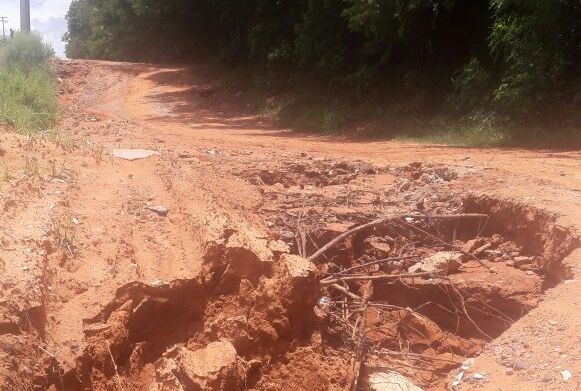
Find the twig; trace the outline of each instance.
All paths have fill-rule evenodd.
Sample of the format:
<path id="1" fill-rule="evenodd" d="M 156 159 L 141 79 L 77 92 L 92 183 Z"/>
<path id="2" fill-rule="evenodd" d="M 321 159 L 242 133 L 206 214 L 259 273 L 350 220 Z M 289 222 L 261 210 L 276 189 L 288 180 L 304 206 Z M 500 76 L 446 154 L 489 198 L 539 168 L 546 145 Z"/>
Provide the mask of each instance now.
<path id="1" fill-rule="evenodd" d="M 336 273 L 331 273 L 334 275 L 339 275 L 347 273 L 357 269 L 366 267 L 370 266 L 387 262 L 392 262 L 417 258 L 419 258 L 419 256 L 413 255 L 411 256 L 403 256 L 387 258 L 377 260 L 363 264 L 354 266 Z"/>
<path id="2" fill-rule="evenodd" d="M 452 283 L 453 282 L 449 281 L 449 286 L 454 292 L 458 297 L 460 302 L 461 308 L 460 308 L 468 320 L 475 328 L 475 329 L 489 340 L 493 340 L 493 338 L 481 329 L 478 325 L 471 317 L 466 309 L 465 300 L 463 296 L 458 290 Z"/>
<path id="3" fill-rule="evenodd" d="M 358 300 L 363 301 L 363 298 L 351 292 L 347 289 L 337 284 L 332 284 L 329 286 L 343 293 L 349 297 L 355 300 Z"/>
<path id="4" fill-rule="evenodd" d="M 375 220 L 365 224 L 361 225 L 349 230 L 342 233 L 322 247 L 317 251 L 306 259 L 312 262 L 324 253 L 329 249 L 344 239 L 362 230 L 384 223 L 393 219 L 393 217 L 388 217 Z"/>
<path id="5" fill-rule="evenodd" d="M 122 384 L 122 381 L 118 371 L 118 368 L 111 351 L 109 343 L 107 346 L 110 357 L 115 371 L 118 385 L 118 388 L 122 391 L 124 391 Z"/>
<path id="6" fill-rule="evenodd" d="M 432 272 L 420 272 L 418 273 L 410 273 L 391 275 L 387 274 L 373 275 L 365 275 L 347 276 L 331 279 L 326 279 L 321 281 L 321 285 L 328 285 L 335 284 L 342 281 L 367 281 L 386 280 L 404 278 L 422 277 L 429 276 L 434 276 L 441 277 L 436 274 Z"/>
<path id="7" fill-rule="evenodd" d="M 408 356 L 412 358 L 425 359 L 435 361 L 446 362 L 448 363 L 459 364 L 459 361 L 455 361 L 453 360 L 436 357 L 423 354 L 408 352 L 401 351 L 399 352 L 387 349 L 381 349 L 376 352 L 380 354 L 385 354 L 389 356 L 404 356 L 402 357 Z"/>
<path id="8" fill-rule="evenodd" d="M 349 383 L 351 391 L 356 391 L 362 365 L 365 358 L 364 350 L 365 338 L 365 331 L 367 315 L 368 301 L 373 293 L 373 282 L 369 280 L 364 288 L 363 306 L 363 310 L 361 315 L 359 327 L 358 344 L 358 348 L 356 352 L 355 361 L 352 376 L 352 378 Z"/>

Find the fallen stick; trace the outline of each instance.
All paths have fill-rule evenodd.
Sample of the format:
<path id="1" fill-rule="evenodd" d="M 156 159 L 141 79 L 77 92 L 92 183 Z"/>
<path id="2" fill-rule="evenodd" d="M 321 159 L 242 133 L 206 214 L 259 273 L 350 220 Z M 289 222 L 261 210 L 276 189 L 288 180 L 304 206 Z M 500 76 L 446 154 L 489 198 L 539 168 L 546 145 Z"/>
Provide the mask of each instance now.
<path id="1" fill-rule="evenodd" d="M 363 297 L 363 309 L 361 317 L 359 328 L 359 335 L 357 336 L 359 340 L 359 345 L 356 353 L 354 369 L 352 374 L 352 378 L 349 383 L 351 391 L 356 391 L 360 375 L 361 368 L 365 359 L 364 345 L 366 336 L 365 329 L 366 327 L 367 311 L 369 300 L 373 293 L 373 282 L 369 280 L 364 288 Z"/>
<path id="2" fill-rule="evenodd" d="M 473 251 L 473 255 L 476 256 L 478 256 L 486 250 L 490 249 L 493 246 L 489 243 L 487 243 L 477 249 Z"/>
<path id="3" fill-rule="evenodd" d="M 472 214 L 444 215 L 410 215 L 410 214 L 380 218 L 356 227 L 342 233 L 322 247 L 306 259 L 310 261 L 313 261 L 323 254 L 332 247 L 346 238 L 362 230 L 392 221 L 397 220 L 401 220 L 406 218 L 423 219 L 444 219 L 448 220 L 453 219 L 478 218 L 488 218 L 488 215 L 471 213 Z"/>
<path id="4" fill-rule="evenodd" d="M 329 285 L 336 284 L 343 281 L 369 281 L 386 280 L 404 278 L 424 277 L 428 276 L 443 277 L 436 274 L 432 272 L 421 272 L 417 273 L 410 273 L 391 275 L 387 274 L 375 275 L 351 276 L 347 276 L 330 279 L 326 279 L 321 281 L 321 285 Z"/>
<path id="5" fill-rule="evenodd" d="M 408 352 L 399 352 L 387 349 L 381 349 L 376 352 L 376 354 L 384 354 L 390 356 L 408 356 L 412 358 L 432 360 L 433 361 L 447 362 L 448 363 L 459 364 L 463 361 L 457 361 L 431 356 L 423 354 Z"/>
<path id="6" fill-rule="evenodd" d="M 458 297 L 460 302 L 461 308 L 461 309 L 463 313 L 471 324 L 475 327 L 475 329 L 490 341 L 494 339 L 493 338 L 481 329 L 478 325 L 472 318 L 469 314 L 465 305 L 465 300 L 463 296 L 458 290 L 452 283 L 450 280 L 449 285 L 450 287 Z"/>
<path id="7" fill-rule="evenodd" d="M 343 293 L 349 297 L 355 300 L 358 300 L 363 301 L 363 298 L 351 292 L 347 289 L 337 284 L 332 284 L 329 286 Z"/>
<path id="8" fill-rule="evenodd" d="M 111 351 L 110 346 L 111 345 L 107 345 L 108 351 L 114 368 L 118 385 L 118 388 L 122 391 L 124 391 L 122 384 L 122 381 L 118 371 L 118 368 Z"/>
<path id="9" fill-rule="evenodd" d="M 406 256 L 386 258 L 369 262 L 364 264 L 354 266 L 336 273 L 332 273 L 333 276 L 336 276 L 344 274 L 360 268 L 362 268 L 370 266 L 387 262 L 392 262 L 417 258 L 420 256 L 416 256 L 412 255 L 413 256 Z"/>

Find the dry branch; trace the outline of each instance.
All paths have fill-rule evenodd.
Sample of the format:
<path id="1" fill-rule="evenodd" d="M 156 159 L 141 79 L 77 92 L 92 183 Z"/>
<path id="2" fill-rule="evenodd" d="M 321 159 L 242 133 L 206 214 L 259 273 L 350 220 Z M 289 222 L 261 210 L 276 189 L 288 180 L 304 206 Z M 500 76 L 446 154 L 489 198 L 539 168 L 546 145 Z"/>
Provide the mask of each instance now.
<path id="1" fill-rule="evenodd" d="M 360 296 L 356 295 L 348 290 L 348 289 L 341 286 L 337 284 L 332 284 L 329 286 L 343 293 L 349 297 L 355 300 L 363 301 L 363 300 Z"/>
<path id="2" fill-rule="evenodd" d="M 354 270 L 374 265 L 389 262 L 393 262 L 412 259 L 418 258 L 420 256 L 410 255 L 412 256 L 407 256 L 393 257 L 381 259 L 373 261 L 363 264 L 354 266 L 336 273 L 331 273 L 334 275 L 342 275 L 353 271 Z"/>
<path id="3" fill-rule="evenodd" d="M 445 220 L 463 219 L 472 218 L 487 218 L 490 216 L 483 214 L 476 214 L 472 213 L 470 214 L 446 215 L 410 215 L 410 214 L 380 218 L 356 227 L 345 232 L 339 235 L 322 247 L 317 251 L 307 258 L 310 261 L 314 261 L 328 250 L 346 238 L 362 230 L 390 222 L 407 218 L 418 219 L 425 219 L 432 220 L 436 219 Z"/>
<path id="4" fill-rule="evenodd" d="M 432 272 L 419 272 L 417 273 L 409 273 L 390 275 L 391 274 L 368 275 L 343 276 L 337 278 L 325 279 L 321 281 L 321 285 L 328 285 L 335 284 L 342 281 L 367 281 L 388 280 L 404 278 L 426 277 L 428 276 L 441 277 L 436 274 Z"/>

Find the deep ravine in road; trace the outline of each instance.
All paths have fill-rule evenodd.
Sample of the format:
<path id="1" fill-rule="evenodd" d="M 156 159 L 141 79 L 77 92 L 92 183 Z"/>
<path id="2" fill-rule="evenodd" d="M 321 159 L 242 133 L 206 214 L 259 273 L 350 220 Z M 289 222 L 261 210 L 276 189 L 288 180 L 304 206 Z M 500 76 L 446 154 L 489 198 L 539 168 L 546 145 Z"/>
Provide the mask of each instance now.
<path id="1" fill-rule="evenodd" d="M 0 242 L 1 289 L 0 314 L 0 381 L 6 389 L 95 390 L 348 390 L 355 381 L 360 389 L 383 389 L 379 383 L 410 382 L 426 390 L 462 389 L 527 390 L 542 384 L 543 389 L 574 390 L 579 386 L 580 363 L 578 301 L 578 233 L 581 154 L 577 152 L 475 150 L 383 142 L 350 141 L 293 134 L 248 114 L 207 69 L 160 68 L 152 65 L 63 60 L 59 65 L 62 118 L 58 132 L 30 139 L 5 132 L 0 135 L 4 174 L 0 197 L 3 208 Z M 310 262 L 305 259 L 341 233 L 383 216 L 407 217 L 359 231 Z M 397 277 L 428 268 L 426 260 L 443 255 L 458 257 L 457 269 L 438 270 L 426 277 Z M 359 268 L 356 275 L 392 275 L 369 285 L 346 277 L 345 270 L 385 258 L 397 260 Z M 114 149 L 139 149 L 157 152 L 145 158 L 126 160 L 111 155 Z M 366 351 L 361 371 L 355 371 L 361 345 Z M 324 281 L 338 278 L 338 288 Z M 574 375 L 563 381 L 564 370 Z M 433 216 L 463 216 L 451 219 Z"/>

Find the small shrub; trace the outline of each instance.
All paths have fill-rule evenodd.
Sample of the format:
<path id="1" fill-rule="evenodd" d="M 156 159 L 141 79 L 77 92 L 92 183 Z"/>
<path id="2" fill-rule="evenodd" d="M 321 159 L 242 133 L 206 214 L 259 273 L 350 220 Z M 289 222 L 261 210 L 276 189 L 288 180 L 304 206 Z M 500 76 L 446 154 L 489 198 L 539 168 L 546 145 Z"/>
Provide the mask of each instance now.
<path id="1" fill-rule="evenodd" d="M 0 67 L 5 68 L 16 68 L 27 74 L 39 69 L 49 72 L 49 60 L 53 57 L 54 53 L 53 49 L 46 43 L 42 39 L 38 34 L 34 33 L 27 34 L 19 33 L 12 39 L 8 41 L 0 53 Z"/>
<path id="2" fill-rule="evenodd" d="M 56 124 L 58 107 L 53 80 L 53 73 L 50 66 L 49 61 L 52 56 L 52 50 L 37 34 L 18 34 L 0 48 L 0 124 L 5 124 L 23 133 L 39 132 L 50 128 Z"/>

